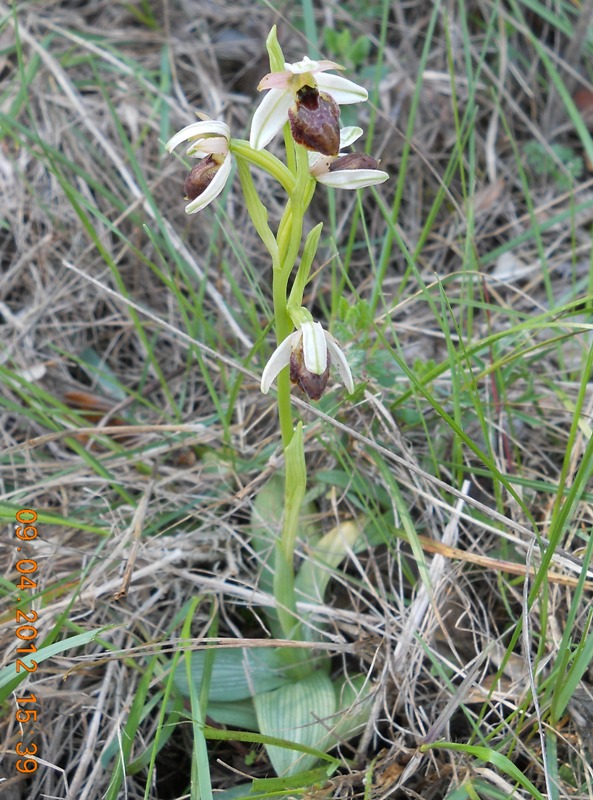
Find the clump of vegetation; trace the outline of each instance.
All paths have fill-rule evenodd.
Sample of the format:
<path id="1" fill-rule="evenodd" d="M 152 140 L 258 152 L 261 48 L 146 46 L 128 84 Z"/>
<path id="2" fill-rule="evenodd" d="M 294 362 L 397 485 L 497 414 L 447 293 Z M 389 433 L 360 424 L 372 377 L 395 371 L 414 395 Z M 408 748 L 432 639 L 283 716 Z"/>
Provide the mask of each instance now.
<path id="1" fill-rule="evenodd" d="M 574 148 L 559 144 L 552 144 L 547 150 L 539 141 L 526 142 L 523 149 L 526 159 L 526 163 L 534 175 L 553 181 L 561 189 L 569 190 L 573 188 L 576 182 L 583 178 L 584 171 L 584 162 L 582 157 L 576 154 Z"/>

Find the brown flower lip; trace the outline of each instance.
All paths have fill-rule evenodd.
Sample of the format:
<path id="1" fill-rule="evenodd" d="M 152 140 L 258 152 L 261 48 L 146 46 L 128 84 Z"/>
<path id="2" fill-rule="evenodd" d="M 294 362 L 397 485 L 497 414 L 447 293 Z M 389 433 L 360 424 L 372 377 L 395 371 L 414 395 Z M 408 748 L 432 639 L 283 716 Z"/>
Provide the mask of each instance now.
<path id="1" fill-rule="evenodd" d="M 289 109 L 288 114 L 293 138 L 299 144 L 310 150 L 326 155 L 337 155 L 339 151 L 340 141 L 339 119 L 340 115 L 339 107 L 335 100 L 327 93 L 321 92 L 315 87 L 304 86 L 297 92 L 295 105 Z"/>
<path id="2" fill-rule="evenodd" d="M 291 353 L 290 362 L 290 376 L 291 382 L 299 386 L 304 393 L 311 399 L 315 401 L 319 400 L 326 388 L 329 380 L 330 356 L 328 352 L 327 357 L 327 365 L 325 370 L 320 374 L 316 374 L 308 370 L 305 365 L 302 346 Z"/>
<path id="3" fill-rule="evenodd" d="M 184 183 L 184 192 L 188 200 L 193 200 L 203 193 L 212 181 L 220 168 L 221 164 L 211 155 L 203 159 L 192 168 Z"/>
<path id="4" fill-rule="evenodd" d="M 379 168 L 380 162 L 371 156 L 365 153 L 353 152 L 337 158 L 329 165 L 329 171 L 332 172 L 340 170 L 345 170 L 366 169 L 375 170 Z"/>

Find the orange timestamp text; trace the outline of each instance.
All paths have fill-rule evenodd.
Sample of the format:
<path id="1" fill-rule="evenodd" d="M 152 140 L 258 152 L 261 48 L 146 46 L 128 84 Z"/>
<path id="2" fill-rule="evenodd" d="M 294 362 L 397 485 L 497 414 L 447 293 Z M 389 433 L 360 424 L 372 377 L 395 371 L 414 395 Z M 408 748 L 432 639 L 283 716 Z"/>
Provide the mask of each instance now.
<path id="1" fill-rule="evenodd" d="M 15 615 L 17 646 L 15 667 L 17 673 L 34 673 L 39 665 L 32 659 L 23 660 L 20 656 L 32 655 L 38 651 L 34 641 L 39 633 L 37 628 L 38 614 L 35 610 L 26 608 L 30 603 L 24 593 L 37 590 L 37 581 L 32 577 L 38 570 L 37 560 L 22 557 L 16 562 L 16 569 L 18 576 L 16 587 L 19 593 Z M 30 707 L 38 704 L 37 698 L 32 692 L 16 698 L 17 709 L 15 713 L 15 719 L 20 724 L 22 739 L 16 744 L 15 751 L 19 758 L 16 763 L 17 772 L 28 774 L 35 772 L 39 766 L 36 757 L 38 750 L 37 744 L 30 739 L 34 736 L 34 726 L 38 721 L 38 709 Z M 20 509 L 16 514 L 15 538 L 22 544 L 35 540 L 38 536 L 37 522 L 38 516 L 33 509 Z M 23 549 L 19 543 L 17 553 Z"/>

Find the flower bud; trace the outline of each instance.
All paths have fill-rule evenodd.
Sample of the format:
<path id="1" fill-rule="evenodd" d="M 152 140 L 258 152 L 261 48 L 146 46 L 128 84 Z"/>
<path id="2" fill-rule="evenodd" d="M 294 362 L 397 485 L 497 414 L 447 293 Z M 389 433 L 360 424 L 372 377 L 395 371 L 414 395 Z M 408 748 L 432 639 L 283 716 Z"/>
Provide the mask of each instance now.
<path id="1" fill-rule="evenodd" d="M 320 375 L 310 371 L 305 367 L 302 343 L 290 354 L 290 380 L 301 388 L 309 398 L 316 401 L 320 399 L 327 386 L 329 378 L 330 358 L 329 351 L 327 354 L 327 364 L 325 369 Z"/>
<path id="2" fill-rule="evenodd" d="M 184 183 L 184 191 L 188 200 L 193 200 L 202 194 L 213 180 L 221 166 L 215 156 L 209 155 L 198 162 L 191 170 Z"/>
<path id="3" fill-rule="evenodd" d="M 356 170 L 361 169 L 378 170 L 380 162 L 368 154 L 357 152 L 353 152 L 342 156 L 341 156 L 331 162 L 329 166 L 329 172 L 344 170 Z"/>
<path id="4" fill-rule="evenodd" d="M 340 142 L 339 115 L 339 107 L 335 100 L 327 93 L 318 91 L 316 87 L 304 86 L 296 92 L 296 104 L 288 110 L 292 135 L 295 141 L 308 149 L 326 155 L 338 155 Z"/>

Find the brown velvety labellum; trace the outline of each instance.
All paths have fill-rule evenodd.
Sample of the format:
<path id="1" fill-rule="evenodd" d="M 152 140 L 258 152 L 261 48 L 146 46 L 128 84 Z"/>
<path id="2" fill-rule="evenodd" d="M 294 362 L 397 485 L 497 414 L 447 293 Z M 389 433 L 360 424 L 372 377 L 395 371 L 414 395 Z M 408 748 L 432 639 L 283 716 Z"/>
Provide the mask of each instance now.
<path id="1" fill-rule="evenodd" d="M 327 356 L 327 366 L 323 373 L 319 374 L 312 373 L 305 367 L 302 347 L 297 350 L 292 352 L 290 360 L 290 378 L 293 383 L 299 386 L 302 391 L 311 399 L 315 401 L 319 400 L 326 388 L 328 383 L 329 377 L 330 359 L 328 352 Z"/>
<path id="2" fill-rule="evenodd" d="M 310 150 L 326 155 L 335 155 L 339 152 L 340 138 L 339 120 L 340 114 L 338 105 L 332 97 L 326 93 L 320 92 L 314 87 L 305 86 L 297 92 L 296 104 L 288 112 L 292 135 L 295 141 Z"/>
<path id="3" fill-rule="evenodd" d="M 207 156 L 194 166 L 187 177 L 184 184 L 184 192 L 188 200 L 193 200 L 203 193 L 214 178 L 221 165 L 211 156 Z"/>
<path id="4" fill-rule="evenodd" d="M 353 152 L 335 159 L 329 166 L 329 171 L 364 169 L 369 169 L 374 170 L 378 169 L 380 162 L 369 155 L 363 153 Z"/>

